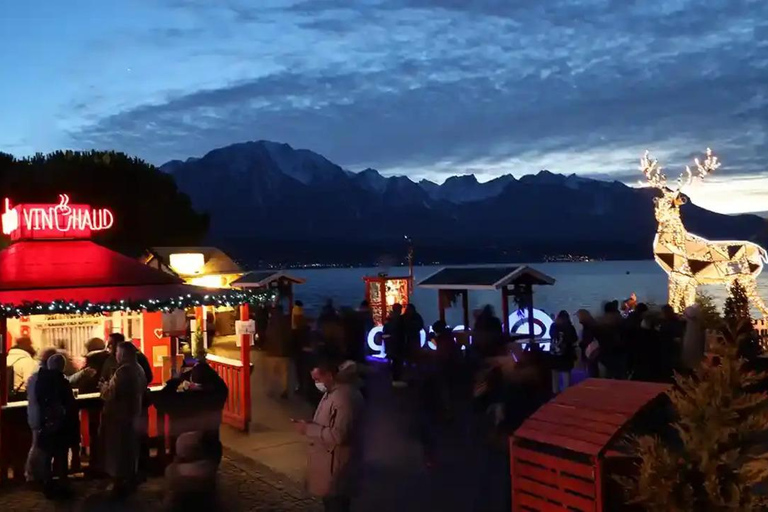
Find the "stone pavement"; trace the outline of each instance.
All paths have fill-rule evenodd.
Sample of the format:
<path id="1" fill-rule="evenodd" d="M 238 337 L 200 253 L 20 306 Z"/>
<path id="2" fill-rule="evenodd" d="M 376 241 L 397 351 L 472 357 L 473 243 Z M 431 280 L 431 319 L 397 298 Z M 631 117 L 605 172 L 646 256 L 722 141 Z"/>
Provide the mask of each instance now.
<path id="1" fill-rule="evenodd" d="M 353 501 L 353 511 L 378 512 L 439 510 L 443 512 L 508 512 L 505 501 L 509 479 L 509 469 L 503 453 L 489 449 L 468 411 L 463 409 L 451 425 L 432 426 L 431 431 L 437 448 L 436 465 L 428 469 L 425 465 L 419 434 L 420 403 L 414 389 L 392 389 L 387 370 L 375 364 L 368 380 L 369 393 L 365 427 L 364 465 L 360 491 Z M 298 398 L 283 400 L 269 395 L 266 377 L 267 365 L 263 352 L 253 351 L 254 370 L 252 380 L 252 425 L 249 433 L 237 432 L 227 427 L 222 429 L 222 441 L 226 447 L 260 463 L 300 485 L 306 466 L 306 442 L 295 432 L 289 418 L 311 418 L 312 408 Z M 234 347 L 216 347 L 215 353 L 227 357 L 240 357 Z"/>
<path id="2" fill-rule="evenodd" d="M 285 477 L 250 459 L 226 450 L 219 472 L 218 505 L 215 510 L 238 512 L 319 512 L 322 508 L 317 501 L 307 496 L 301 487 Z M 0 492 L 0 509 L 4 512 L 38 511 L 127 512 L 162 512 L 165 493 L 163 478 L 152 478 L 140 487 L 139 491 L 125 502 L 112 502 L 104 490 L 106 480 L 75 480 L 73 484 L 76 496 L 71 502 L 48 502 L 40 493 L 26 486 L 3 488 Z"/>

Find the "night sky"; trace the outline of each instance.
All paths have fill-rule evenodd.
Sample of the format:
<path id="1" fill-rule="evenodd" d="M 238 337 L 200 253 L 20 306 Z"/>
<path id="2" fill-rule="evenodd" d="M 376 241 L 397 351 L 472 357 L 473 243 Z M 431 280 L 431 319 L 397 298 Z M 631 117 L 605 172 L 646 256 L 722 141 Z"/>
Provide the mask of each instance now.
<path id="1" fill-rule="evenodd" d="M 159 164 L 171 159 L 199 156 L 216 147 L 248 140 L 269 139 L 312 150 L 353 171 L 372 166 L 382 172 L 440 181 L 453 174 L 473 172 L 483 181 L 507 172 L 519 176 L 545 168 L 555 172 L 638 182 L 637 160 L 649 147 L 675 177 L 689 158 L 711 145 L 724 163 L 714 176 L 688 190 L 696 203 L 721 212 L 768 211 L 768 5 L 767 1 L 513 0 L 10 0 L 0 3 L 0 45 L 3 57 L 0 78 L 0 150 L 19 156 L 62 148 L 121 150 Z"/>

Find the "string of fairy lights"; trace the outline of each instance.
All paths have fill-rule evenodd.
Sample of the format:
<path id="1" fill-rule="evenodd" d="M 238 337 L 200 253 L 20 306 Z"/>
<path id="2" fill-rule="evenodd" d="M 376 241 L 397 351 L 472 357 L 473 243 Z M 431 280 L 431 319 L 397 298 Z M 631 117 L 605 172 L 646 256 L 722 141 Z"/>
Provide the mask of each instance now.
<path id="1" fill-rule="evenodd" d="M 768 309 L 759 294 L 755 280 L 762 270 L 764 261 L 768 261 L 768 252 L 752 242 L 724 240 L 712 241 L 688 232 L 682 221 L 679 208 L 685 201 L 681 194 L 683 188 L 692 184 L 695 179 L 702 179 L 718 169 L 721 163 L 708 147 L 703 162 L 695 158 L 695 173 L 688 165 L 678 179 L 676 188 L 669 188 L 667 178 L 657 160 L 650 157 L 647 150 L 640 162 L 640 170 L 645 176 L 650 186 L 659 190 L 662 195 L 655 200 L 655 215 L 659 226 L 653 245 L 657 261 L 664 256 L 672 256 L 672 261 L 665 261 L 667 266 L 660 264 L 669 275 L 668 292 L 668 302 L 679 313 L 695 302 L 697 286 L 706 283 L 721 283 L 729 286 L 736 281 L 742 284 L 751 303 L 756 306 L 764 317 L 768 317 Z M 715 270 L 704 278 L 701 269 L 691 269 L 691 260 L 710 264 Z M 727 251 L 734 246 L 738 249 L 733 255 Z"/>
<path id="2" fill-rule="evenodd" d="M 169 313 L 175 310 L 201 306 L 231 307 L 244 304 L 253 305 L 261 305 L 268 304 L 274 301 L 277 294 L 273 291 L 226 290 L 221 292 L 205 294 L 188 294 L 165 299 L 123 300 L 108 302 L 101 302 L 57 300 L 49 302 L 25 302 L 18 304 L 6 304 L 0 305 L 0 316 L 8 318 L 15 318 L 36 315 L 52 315 L 56 314 L 79 315 L 104 315 L 116 312 L 140 311 Z"/>

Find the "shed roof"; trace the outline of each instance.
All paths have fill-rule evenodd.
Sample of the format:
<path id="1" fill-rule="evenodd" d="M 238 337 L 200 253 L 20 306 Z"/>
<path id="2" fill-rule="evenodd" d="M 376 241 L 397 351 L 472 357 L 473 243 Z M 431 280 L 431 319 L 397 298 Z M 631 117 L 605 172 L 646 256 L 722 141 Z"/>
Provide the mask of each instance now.
<path id="1" fill-rule="evenodd" d="M 0 304 L 17 304 L 37 302 L 44 303 L 60 300 L 97 303 L 123 300 L 136 301 L 151 299 L 168 299 L 192 293 L 206 293 L 205 289 L 184 285 L 180 278 L 144 265 L 136 260 L 86 240 L 71 241 L 29 241 L 17 242 L 0 252 Z"/>
<path id="2" fill-rule="evenodd" d="M 295 284 L 304 284 L 306 280 L 289 274 L 281 270 L 276 270 L 272 271 L 252 271 L 245 274 L 234 281 L 230 284 L 232 287 L 253 288 L 268 286 L 271 283 L 283 279 L 287 280 Z"/>
<path id="3" fill-rule="evenodd" d="M 243 269 L 230 257 L 225 253 L 216 247 L 204 246 L 183 246 L 181 247 L 154 247 L 150 249 L 151 255 L 160 259 L 162 263 L 170 268 L 170 255 L 182 253 L 202 253 L 205 261 L 201 275 L 234 274 L 243 272 Z"/>
<path id="4" fill-rule="evenodd" d="M 512 285 L 518 284 L 551 285 L 555 283 L 555 279 L 527 265 L 517 266 L 479 267 L 446 267 L 419 282 L 418 286 L 423 288 L 464 290 L 468 289 L 487 290 L 499 289 Z"/>
<path id="5" fill-rule="evenodd" d="M 670 389 L 672 385 L 632 381 L 624 381 L 604 379 L 588 379 L 580 384 L 567 389 L 544 405 L 526 420 L 514 434 L 514 439 L 523 439 L 560 447 L 579 453 L 591 456 L 599 456 L 617 436 L 628 422 L 650 402 Z"/>
<path id="6" fill-rule="evenodd" d="M 149 267 L 131 258 L 86 240 L 77 241 L 33 241 L 17 242 L 0 252 L 0 291 L 55 289 L 114 286 L 172 285 L 184 283 L 180 278 Z"/>

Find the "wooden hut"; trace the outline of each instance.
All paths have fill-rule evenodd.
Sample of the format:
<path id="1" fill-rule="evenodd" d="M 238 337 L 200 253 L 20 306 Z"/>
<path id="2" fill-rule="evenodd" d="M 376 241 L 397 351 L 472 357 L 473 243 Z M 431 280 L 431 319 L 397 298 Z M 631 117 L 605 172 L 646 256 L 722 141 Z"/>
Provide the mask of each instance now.
<path id="1" fill-rule="evenodd" d="M 634 418 L 670 389 L 670 385 L 643 382 L 600 379 L 588 379 L 580 384 L 567 389 L 543 406 L 523 423 L 514 434 L 510 443 L 513 512 L 541 512 L 559 510 L 586 512 L 602 512 L 608 510 L 605 492 L 611 475 L 609 468 L 626 456 L 613 448 Z"/>
<path id="2" fill-rule="evenodd" d="M 529 333 L 534 333 L 533 286 L 547 286 L 555 284 L 555 279 L 527 265 L 515 266 L 451 267 L 443 268 L 418 283 L 418 288 L 437 289 L 440 319 L 445 321 L 445 311 L 460 298 L 465 329 L 469 329 L 470 319 L 468 292 L 474 290 L 484 290 L 499 291 L 501 295 L 502 313 L 502 321 L 505 333 L 510 333 L 509 310 L 510 297 L 515 297 L 524 304 L 528 312 Z"/>

